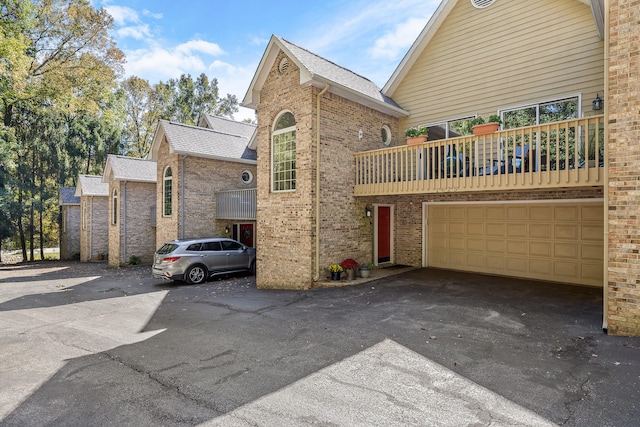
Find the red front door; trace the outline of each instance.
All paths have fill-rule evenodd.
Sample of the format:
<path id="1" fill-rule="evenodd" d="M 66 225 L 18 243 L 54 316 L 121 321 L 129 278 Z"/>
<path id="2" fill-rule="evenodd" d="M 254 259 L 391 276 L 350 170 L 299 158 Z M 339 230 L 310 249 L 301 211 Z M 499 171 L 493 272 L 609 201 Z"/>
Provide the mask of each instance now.
<path id="1" fill-rule="evenodd" d="M 239 241 L 244 244 L 250 247 L 253 247 L 254 239 L 254 228 L 253 224 L 240 224 L 239 229 Z"/>
<path id="2" fill-rule="evenodd" d="M 390 262 L 391 258 L 391 208 L 387 206 L 377 206 L 377 220 L 378 228 L 377 226 L 378 242 L 378 263 Z"/>

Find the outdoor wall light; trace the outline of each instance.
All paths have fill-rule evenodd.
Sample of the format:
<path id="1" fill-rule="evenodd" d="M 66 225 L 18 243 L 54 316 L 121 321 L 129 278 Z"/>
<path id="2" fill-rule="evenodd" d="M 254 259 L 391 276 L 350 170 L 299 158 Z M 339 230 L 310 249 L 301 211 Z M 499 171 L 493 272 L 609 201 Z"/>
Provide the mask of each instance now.
<path id="1" fill-rule="evenodd" d="M 366 217 L 371 217 L 372 211 L 372 210 L 368 205 L 366 206 L 365 207 L 365 213 Z"/>
<path id="2" fill-rule="evenodd" d="M 593 101 L 593 110 L 601 110 L 603 105 L 603 101 L 600 97 L 599 99 L 599 94 L 597 93 L 596 97 Z"/>
<path id="3" fill-rule="evenodd" d="M 228 234 L 229 234 L 229 230 L 230 231 L 228 226 L 225 226 L 225 233 Z"/>

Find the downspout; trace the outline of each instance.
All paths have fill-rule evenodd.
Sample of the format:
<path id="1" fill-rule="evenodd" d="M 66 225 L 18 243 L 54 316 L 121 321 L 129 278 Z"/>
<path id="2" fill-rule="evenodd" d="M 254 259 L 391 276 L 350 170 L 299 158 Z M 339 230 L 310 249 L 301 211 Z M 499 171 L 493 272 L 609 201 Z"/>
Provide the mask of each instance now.
<path id="1" fill-rule="evenodd" d="M 93 196 L 90 196 L 90 200 L 88 216 L 88 222 L 87 226 L 88 236 L 89 256 L 88 261 L 92 261 L 92 253 L 93 249 L 92 242 L 93 224 L 92 220 L 93 204 Z"/>
<path id="2" fill-rule="evenodd" d="M 180 182 L 181 188 L 181 206 L 180 210 L 181 226 L 181 238 L 184 239 L 185 235 L 185 186 L 184 182 L 185 170 L 185 160 L 188 155 L 184 155 L 181 160 L 181 172 L 180 176 L 181 184 Z"/>
<path id="3" fill-rule="evenodd" d="M 316 271 L 313 280 L 315 282 L 319 281 L 320 273 L 319 261 L 320 255 L 319 256 L 320 248 L 320 98 L 329 90 L 329 84 L 325 84 L 324 89 L 318 93 L 316 101 L 316 173 L 315 206 L 316 216 L 315 239 L 315 267 Z"/>
<path id="4" fill-rule="evenodd" d="M 123 257 L 122 261 L 126 264 L 127 256 L 127 231 L 126 220 L 127 216 L 126 195 L 127 189 L 126 185 L 127 183 L 126 179 L 123 183 L 123 195 L 122 208 L 123 216 L 122 214 L 123 236 Z"/>
<path id="5" fill-rule="evenodd" d="M 609 82 L 608 73 L 610 53 L 609 44 L 609 7 L 605 5 L 604 18 L 604 93 L 604 142 L 604 157 L 606 161 L 604 171 L 604 215 L 603 258 L 603 323 L 602 328 L 606 334 L 608 330 L 608 265 L 609 261 L 608 256 L 608 234 L 609 192 L 609 165 L 608 142 L 609 138 L 608 109 L 609 101 L 608 97 L 609 89 Z"/>

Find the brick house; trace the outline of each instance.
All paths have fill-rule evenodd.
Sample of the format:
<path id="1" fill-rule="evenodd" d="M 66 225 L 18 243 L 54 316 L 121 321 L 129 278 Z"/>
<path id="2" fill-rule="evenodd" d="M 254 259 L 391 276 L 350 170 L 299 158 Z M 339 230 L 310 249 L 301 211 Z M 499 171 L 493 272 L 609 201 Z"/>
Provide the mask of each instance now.
<path id="1" fill-rule="evenodd" d="M 256 153 L 254 145 L 256 125 L 237 122 L 212 116 L 200 121 L 202 126 L 192 126 L 160 120 L 155 134 L 149 158 L 157 163 L 156 218 L 156 247 L 172 239 L 208 236 L 230 236 L 251 246 L 255 245 L 255 219 Z"/>
<path id="2" fill-rule="evenodd" d="M 109 155 L 105 165 L 102 182 L 109 185 L 108 221 L 108 262 L 110 266 L 119 266 L 127 264 L 131 256 L 136 256 L 144 263 L 152 263 L 156 245 L 155 239 L 156 191 L 157 166 L 155 161 L 114 155 Z"/>
<path id="3" fill-rule="evenodd" d="M 79 259 L 80 253 L 80 198 L 75 195 L 75 188 L 71 187 L 60 187 L 59 192 L 59 201 L 61 222 L 59 235 L 60 255 L 61 260 Z"/>
<path id="4" fill-rule="evenodd" d="M 80 175 L 76 186 L 75 196 L 80 198 L 80 261 L 84 262 L 91 261 L 100 261 L 105 260 L 108 252 L 108 184 L 102 182 L 102 176 Z"/>
<path id="5" fill-rule="evenodd" d="M 258 288 L 306 289 L 323 276 L 327 265 L 349 257 L 383 266 L 397 264 L 477 272 L 604 288 L 605 301 L 603 326 L 612 334 L 640 335 L 637 243 L 628 227 L 637 225 L 636 164 L 633 160 L 638 133 L 634 93 L 637 83 L 637 66 L 638 28 L 630 24 L 640 13 L 627 3 L 592 0 L 545 0 L 537 2 L 444 0 L 382 90 L 372 82 L 275 35 L 271 38 L 242 104 L 257 111 L 258 120 L 257 210 Z M 500 130 L 480 136 L 470 133 L 475 119 L 496 114 L 502 122 Z M 407 146 L 404 129 L 425 127 L 430 131 L 427 142 Z"/>

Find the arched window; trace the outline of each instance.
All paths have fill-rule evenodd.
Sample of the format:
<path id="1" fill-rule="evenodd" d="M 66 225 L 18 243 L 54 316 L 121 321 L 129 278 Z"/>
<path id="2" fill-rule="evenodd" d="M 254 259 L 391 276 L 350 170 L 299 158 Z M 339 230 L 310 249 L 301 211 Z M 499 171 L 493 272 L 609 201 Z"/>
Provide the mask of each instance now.
<path id="1" fill-rule="evenodd" d="M 272 175 L 271 186 L 272 192 L 293 191 L 296 189 L 296 123 L 293 114 L 289 112 L 284 112 L 277 120 L 273 129 L 272 138 Z"/>
<path id="2" fill-rule="evenodd" d="M 164 174 L 163 179 L 163 199 L 162 197 L 163 205 L 163 216 L 172 216 L 172 171 L 170 167 L 167 167 Z"/>
<path id="3" fill-rule="evenodd" d="M 118 214 L 118 193 L 117 189 L 113 189 L 112 200 L 112 224 L 115 225 L 117 224 Z"/>

